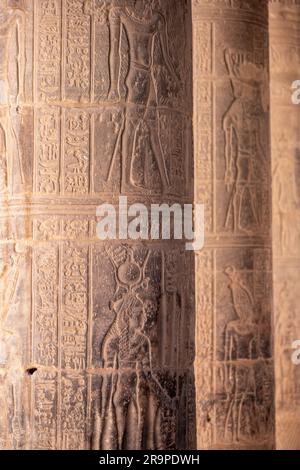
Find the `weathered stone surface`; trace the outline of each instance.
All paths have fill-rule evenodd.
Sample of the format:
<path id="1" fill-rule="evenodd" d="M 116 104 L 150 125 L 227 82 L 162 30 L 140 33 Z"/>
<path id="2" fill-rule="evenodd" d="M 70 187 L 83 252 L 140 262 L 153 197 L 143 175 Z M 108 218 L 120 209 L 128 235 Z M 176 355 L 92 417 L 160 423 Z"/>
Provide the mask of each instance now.
<path id="1" fill-rule="evenodd" d="M 270 0 L 270 35 L 268 31 L 267 0 L 193 0 L 194 77 L 192 85 L 191 49 L 191 1 L 187 0 L 4 0 L 0 3 L 0 299 L 0 449 L 188 449 L 197 446 L 202 449 L 271 449 L 274 445 L 274 405 L 276 401 L 277 448 L 299 448 L 299 370 L 291 363 L 292 342 L 297 339 L 300 319 L 297 302 L 299 287 L 299 108 L 291 104 L 291 82 L 299 78 L 299 1 Z M 133 242 L 125 241 L 100 242 L 96 235 L 96 208 L 103 201 L 117 206 L 119 194 L 128 196 L 128 203 L 205 203 L 206 229 L 205 249 L 196 255 L 196 263 L 181 241 Z M 272 234 L 274 253 L 276 397 L 274 401 L 272 334 Z M 271 228 L 270 94 L 268 37 L 271 41 L 272 152 L 273 168 L 273 235 Z M 192 87 L 194 91 L 195 166 L 192 155 Z M 197 174 L 194 193 L 193 165 Z M 196 270 L 196 296 L 193 288 Z"/>
<path id="2" fill-rule="evenodd" d="M 143 1 L 77 0 L 0 1 L 0 121 L 1 259 L 0 388 L 0 448 L 5 449 L 165 449 L 194 447 L 195 427 L 193 368 L 194 352 L 193 257 L 180 241 L 144 243 L 99 242 L 96 236 L 96 207 L 103 202 L 116 204 L 119 194 L 128 195 L 129 202 L 188 202 L 192 200 L 193 184 L 191 142 L 191 20 L 189 2 L 185 0 Z"/>
<path id="3" fill-rule="evenodd" d="M 206 203 L 206 228 L 205 249 L 197 255 L 196 274 L 196 360 L 197 436 L 199 448 L 262 449 L 272 448 L 274 444 L 274 391 L 271 334 L 272 296 L 271 205 L 271 171 L 269 137 L 268 18 L 266 1 L 193 0 L 194 100 L 195 175 L 196 201 Z"/>
<path id="4" fill-rule="evenodd" d="M 271 100 L 272 118 L 271 123 L 272 139 L 273 189 L 273 241 L 275 317 L 275 356 L 276 388 L 276 444 L 278 449 L 300 449 L 300 417 L 299 413 L 300 393 L 300 367 L 292 363 L 293 343 L 299 339 L 300 321 L 299 291 L 300 287 L 300 160 L 299 128 L 300 107 L 292 103 L 292 83 L 300 78 L 300 2 L 285 1 L 270 1 L 270 46 L 271 68 Z"/>

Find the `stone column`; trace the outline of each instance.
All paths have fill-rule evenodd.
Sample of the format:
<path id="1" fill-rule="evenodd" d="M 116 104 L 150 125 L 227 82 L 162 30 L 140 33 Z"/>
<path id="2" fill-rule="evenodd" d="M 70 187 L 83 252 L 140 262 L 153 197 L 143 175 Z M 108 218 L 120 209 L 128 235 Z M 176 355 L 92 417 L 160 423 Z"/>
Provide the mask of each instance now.
<path id="1" fill-rule="evenodd" d="M 300 311 L 299 300 L 300 278 L 300 142 L 299 138 L 300 126 L 300 105 L 292 102 L 292 93 L 298 91 L 292 89 L 292 83 L 296 80 L 300 80 L 300 3 L 288 1 L 270 1 L 270 48 L 271 66 L 272 154 L 273 176 L 273 248 L 274 270 L 275 327 L 276 427 L 276 443 L 278 449 L 300 449 L 300 417 L 299 413 L 300 393 L 300 366 L 293 362 L 293 343 L 300 339 Z"/>
<path id="2" fill-rule="evenodd" d="M 0 4 L 0 120 L 1 260 L 0 387 L 0 448 L 8 449 L 165 449 L 194 447 L 194 395 L 193 372 L 194 350 L 193 257 L 181 240 L 143 242 L 127 240 L 100 241 L 96 235 L 96 209 L 100 203 L 110 203 L 118 210 L 119 196 L 128 196 L 128 203 L 184 203 L 192 201 L 193 182 L 191 144 L 191 14 L 188 0 L 172 0 L 7 0 Z"/>
<path id="3" fill-rule="evenodd" d="M 196 200 L 205 204 L 206 222 L 205 248 L 197 255 L 196 282 L 196 390 L 198 447 L 204 449 L 268 449 L 273 447 L 274 440 L 273 411 L 273 368 L 271 334 L 272 294 L 271 209 L 271 190 L 269 136 L 268 31 L 267 2 L 260 0 L 193 0 L 194 83 L 194 121 Z"/>

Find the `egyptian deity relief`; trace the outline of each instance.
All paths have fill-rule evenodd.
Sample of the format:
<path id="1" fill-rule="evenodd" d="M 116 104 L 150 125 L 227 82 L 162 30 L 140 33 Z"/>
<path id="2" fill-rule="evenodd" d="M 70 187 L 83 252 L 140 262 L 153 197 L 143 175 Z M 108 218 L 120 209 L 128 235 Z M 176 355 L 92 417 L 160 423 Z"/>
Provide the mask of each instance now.
<path id="1" fill-rule="evenodd" d="M 196 391 L 198 448 L 237 449 L 272 448 L 274 432 L 273 388 L 271 330 L 272 298 L 272 272 L 270 235 L 271 217 L 270 182 L 271 175 L 269 142 L 268 57 L 267 2 L 194 0 L 193 4 L 194 70 L 194 88 L 195 192 L 196 201 L 206 203 L 206 248 L 196 256 Z"/>
<path id="2" fill-rule="evenodd" d="M 166 449 L 194 447 L 195 426 L 193 362 L 194 352 L 193 257 L 185 252 L 183 243 L 127 244 L 100 242 L 96 236 L 96 207 L 104 201 L 114 204 L 121 193 L 149 204 L 152 200 L 164 202 L 162 195 L 183 204 L 192 198 L 191 62 L 190 7 L 187 1 L 156 0 L 9 0 L 0 4 L 0 45 L 4 52 L 0 65 L 0 192 L 12 196 L 0 205 L 1 241 L 18 258 L 20 244 L 26 246 L 25 255 L 21 254 L 17 265 L 22 267 L 22 276 L 14 275 L 9 262 L 0 275 L 5 286 L 14 279 L 16 292 L 2 288 L 1 314 L 12 322 L 14 314 L 16 331 L 3 323 L 1 337 L 1 386 L 5 412 L 0 425 L 0 448 L 67 449 Z M 22 285 L 22 306 L 16 301 Z M 17 363 L 11 357 L 18 348 Z"/>
<path id="3" fill-rule="evenodd" d="M 300 226 L 299 157 L 299 107 L 292 104 L 291 95 L 291 84 L 298 79 L 300 67 L 299 34 L 299 25 L 300 5 L 296 2 L 283 2 L 271 1 L 270 5 L 271 69 L 271 102 L 273 113 L 271 124 L 272 134 L 273 205 L 273 248 L 274 270 L 275 326 L 275 350 L 276 402 L 276 442 L 278 449 L 299 449 L 300 445 L 298 436 L 300 424 L 298 414 L 298 410 L 300 395 L 299 385 L 300 373 L 299 368 L 293 363 L 291 358 L 293 353 L 292 343 L 299 337 L 300 319 L 298 303 L 300 254 L 299 249 L 300 245 L 299 230 Z"/>
<path id="4" fill-rule="evenodd" d="M 147 249 L 143 246 L 134 248 L 124 246 L 117 248 L 112 247 L 105 253 L 99 252 L 99 258 L 106 258 L 112 272 L 116 278 L 116 286 L 112 302 L 106 315 L 114 318 L 103 338 L 95 359 L 107 372 L 101 378 L 101 395 L 97 397 L 94 421 L 94 448 L 114 449 L 147 448 L 154 449 L 175 448 L 179 438 L 184 446 L 184 437 L 176 434 L 181 418 L 178 413 L 178 406 L 184 404 L 189 415 L 188 406 L 192 405 L 184 402 L 186 398 L 185 394 L 191 386 L 190 379 L 184 372 L 193 356 L 193 337 L 188 338 L 189 325 L 184 325 L 183 313 L 191 315 L 187 291 L 179 287 L 178 276 L 185 276 L 178 273 L 179 266 L 187 265 L 188 260 L 184 261 L 184 253 L 172 252 L 164 253 Z M 178 326 L 184 330 L 181 334 L 176 330 Z M 99 324 L 97 311 L 95 325 Z"/>
<path id="5" fill-rule="evenodd" d="M 0 68 L 0 191 L 3 196 L 12 193 L 15 183 L 25 185 L 24 168 L 25 162 L 21 152 L 18 134 L 18 129 L 20 125 L 20 115 L 22 103 L 24 102 L 25 80 L 25 54 L 24 50 L 25 40 L 25 15 L 24 11 L 18 8 L 10 8 L 8 1 L 1 2 L 0 13 L 1 22 L 0 33 L 0 47 L 2 52 Z M 9 58 L 12 53 L 14 58 L 14 62 L 12 65 Z"/>
<path id="6" fill-rule="evenodd" d="M 13 247 L 2 248 L 1 253 L 1 271 L 0 275 L 1 289 L 0 346 L 0 381 L 1 397 L 0 444 L 2 449 L 23 449 L 25 444 L 25 435 L 28 425 L 28 421 L 25 411 L 26 404 L 28 407 L 28 401 L 23 389 L 25 382 L 25 372 L 23 366 L 24 355 L 21 338 L 22 330 L 22 325 L 16 325 L 16 318 L 21 305 L 24 299 L 20 292 L 22 288 L 27 288 L 24 284 L 24 269 L 27 257 L 26 252 L 26 247 L 16 243 Z M 25 321 L 26 319 L 22 313 L 21 319 Z"/>
<path id="7" fill-rule="evenodd" d="M 120 2 L 114 3 L 108 0 L 83 0 L 62 2 L 56 0 L 38 3 L 36 11 L 37 43 L 37 61 L 43 66 L 38 69 L 35 90 L 36 101 L 46 103 L 35 118 L 36 131 L 39 141 L 36 150 L 35 191 L 40 194 L 64 194 L 71 193 L 76 196 L 121 190 L 133 193 L 154 194 L 175 194 L 181 186 L 181 196 L 190 195 L 191 161 L 189 156 L 191 131 L 188 120 L 189 101 L 184 100 L 189 82 L 188 73 L 190 67 L 187 63 L 185 52 L 189 46 L 188 40 L 178 41 L 176 31 L 185 34 L 187 11 L 187 3 L 183 2 L 184 16 L 171 15 L 172 2 L 146 1 Z M 68 109 L 86 107 L 84 113 L 79 112 L 76 116 Z M 80 129 L 74 122 L 78 119 L 85 123 L 85 131 Z M 60 14 L 66 18 L 66 24 L 62 26 L 59 20 Z M 76 140 L 68 134 L 75 131 Z"/>
<path id="8" fill-rule="evenodd" d="M 225 228 L 228 228 L 231 220 L 234 232 L 242 232 L 251 233 L 261 227 L 261 217 L 259 210 L 257 179 L 264 181 L 268 174 L 266 152 L 263 140 L 266 127 L 261 120 L 267 107 L 267 92 L 266 71 L 262 65 L 255 64 L 254 59 L 249 53 L 243 51 L 225 50 L 225 60 L 231 80 L 231 84 L 234 97 L 234 101 L 223 118 L 223 127 L 225 135 L 225 156 L 226 162 L 225 179 L 226 189 L 230 196 L 226 215 Z"/>

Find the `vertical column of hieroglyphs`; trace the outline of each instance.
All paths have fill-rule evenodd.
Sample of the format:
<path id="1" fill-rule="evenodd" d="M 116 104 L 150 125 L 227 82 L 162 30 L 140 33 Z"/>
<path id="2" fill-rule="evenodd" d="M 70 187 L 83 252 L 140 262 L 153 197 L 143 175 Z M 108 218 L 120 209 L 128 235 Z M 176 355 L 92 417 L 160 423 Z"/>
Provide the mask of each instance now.
<path id="1" fill-rule="evenodd" d="M 276 417 L 276 445 L 278 449 L 300 449 L 300 417 L 299 413 L 300 395 L 300 366 L 292 362 L 293 343 L 300 338 L 300 313 L 299 298 L 300 276 L 300 143 L 299 139 L 300 125 L 300 106 L 292 103 L 293 82 L 300 79 L 300 1 L 270 1 L 270 42 L 271 74 L 271 104 L 272 118 L 271 122 L 273 181 L 273 233 L 275 337 Z"/>
<path id="2" fill-rule="evenodd" d="M 193 346 L 194 333 L 193 286 L 193 257 L 181 240 L 145 242 L 122 240 L 102 242 L 96 237 L 96 207 L 105 202 L 118 207 L 119 195 L 128 196 L 128 203 L 184 203 L 192 201 L 191 108 L 191 14 L 188 0 L 154 0 L 37 0 L 11 3 L 14 7 L 7 6 L 5 12 L 21 11 L 26 20 L 26 31 L 34 50 L 33 67 L 29 44 L 24 54 L 26 58 L 26 76 L 33 89 L 33 123 L 27 126 L 22 145 L 28 150 L 25 168 L 33 177 L 26 206 L 32 230 L 32 291 L 32 310 L 29 367 L 31 388 L 28 424 L 31 439 L 27 446 L 40 449 L 153 449 L 186 448 L 194 445 Z M 16 260 L 23 257 L 17 246 Z M 17 166 L 13 176 L 17 178 Z"/>
<path id="3" fill-rule="evenodd" d="M 273 447 L 273 388 L 271 326 L 272 297 L 270 216 L 271 209 L 269 137 L 268 42 L 267 2 L 260 0 L 193 0 L 194 93 L 194 118 L 196 202 L 205 204 L 206 227 L 205 248 L 197 255 L 196 282 L 196 390 L 198 447 L 207 449 L 214 448 L 249 449 Z"/>

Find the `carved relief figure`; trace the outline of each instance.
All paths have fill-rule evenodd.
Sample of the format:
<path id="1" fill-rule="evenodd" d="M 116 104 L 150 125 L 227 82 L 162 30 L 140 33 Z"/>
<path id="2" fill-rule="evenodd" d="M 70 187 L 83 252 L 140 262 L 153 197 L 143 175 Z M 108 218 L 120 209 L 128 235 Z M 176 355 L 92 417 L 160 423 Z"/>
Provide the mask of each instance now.
<path id="1" fill-rule="evenodd" d="M 8 448 L 17 449 L 21 447 L 24 432 L 21 420 L 22 404 L 22 377 L 24 373 L 22 363 L 21 339 L 18 333 L 8 328 L 7 324 L 10 311 L 16 307 L 17 302 L 16 295 L 20 274 L 21 262 L 24 257 L 24 249 L 17 244 L 13 253 L 9 263 L 2 262 L 0 276 L 1 305 L 0 332 L 0 402 L 1 406 L 0 421 L 0 449 L 4 449 Z"/>
<path id="2" fill-rule="evenodd" d="M 151 343 L 146 331 L 147 315 L 147 302 L 143 301 L 141 292 L 147 291 L 148 281 L 144 276 L 144 268 L 148 259 L 147 255 L 143 266 L 139 266 L 133 259 L 132 253 L 129 253 L 127 258 L 117 268 L 117 277 L 120 284 L 126 291 L 112 306 L 115 315 L 115 319 L 104 339 L 101 347 L 103 364 L 104 368 L 113 370 L 111 374 L 104 377 L 102 387 L 104 395 L 100 412 L 101 428 L 99 435 L 100 441 L 100 449 L 124 449 L 129 448 L 140 449 L 145 448 L 156 449 L 161 447 L 162 438 L 160 431 L 161 407 L 166 406 L 172 409 L 172 400 L 155 375 L 152 366 L 152 358 Z"/>
<path id="3" fill-rule="evenodd" d="M 7 0 L 3 0 L 0 5 L 0 48 L 1 52 L 0 73 L 0 192 L 12 191 L 13 187 L 13 175 L 17 171 L 21 182 L 24 185 L 24 176 L 22 162 L 16 129 L 13 122 L 13 111 L 18 110 L 24 96 L 25 64 L 25 52 L 24 48 L 25 42 L 25 14 L 21 10 L 9 8 Z M 9 79 L 9 63 L 10 45 L 14 39 L 16 42 L 16 52 L 17 88 L 16 93 L 12 88 L 12 84 Z M 18 165 L 15 169 L 13 157 L 15 153 L 18 157 Z"/>
<path id="4" fill-rule="evenodd" d="M 234 232 L 252 233 L 261 223 L 257 198 L 257 179 L 261 179 L 265 176 L 266 168 L 266 154 L 263 142 L 263 113 L 266 105 L 265 101 L 264 84 L 265 72 L 263 68 L 255 63 L 248 53 L 225 50 L 225 60 L 228 70 L 234 96 L 234 100 L 223 119 L 223 128 L 225 135 L 225 157 L 226 161 L 225 180 L 226 189 L 230 196 L 226 217 L 225 228 L 233 226 Z"/>
<path id="5" fill-rule="evenodd" d="M 258 423 L 256 417 L 256 386 L 255 369 L 252 367 L 235 366 L 231 368 L 229 379 L 226 385 L 229 400 L 225 424 L 225 439 L 228 439 L 229 430 L 231 430 L 232 443 L 239 442 L 246 434 L 250 436 L 252 432 L 258 433 L 259 431 Z M 244 428 L 242 431 L 242 425 Z"/>
<path id="6" fill-rule="evenodd" d="M 280 250 L 282 254 L 288 252 L 297 251 L 297 233 L 292 229 L 297 218 L 297 211 L 300 207 L 300 201 L 298 195 L 297 185 L 295 176 L 296 170 L 295 160 L 288 150 L 292 140 L 282 133 L 277 140 L 274 152 L 276 158 L 273 169 L 274 193 L 274 198 L 275 204 L 274 211 L 279 219 Z"/>
<path id="7" fill-rule="evenodd" d="M 225 273 L 230 280 L 229 287 L 232 297 L 233 307 L 238 319 L 229 322 L 226 327 L 225 336 L 225 360 L 231 361 L 239 359 L 239 352 L 241 340 L 246 338 L 246 343 L 248 346 L 248 352 L 246 357 L 251 359 L 254 358 L 254 352 L 259 350 L 259 335 L 258 326 L 255 322 L 254 316 L 255 312 L 255 302 L 253 296 L 248 287 L 243 281 L 240 274 L 236 271 L 234 267 L 231 266 L 225 269 Z"/>
<path id="8" fill-rule="evenodd" d="M 126 87 L 125 97 L 126 101 L 126 110 L 121 130 L 122 136 L 122 184 L 124 189 L 135 187 L 151 188 L 147 180 L 149 160 L 153 157 L 158 169 L 163 190 L 167 190 L 170 185 L 168 172 L 160 138 L 160 123 L 157 106 L 158 102 L 155 73 L 156 67 L 154 56 L 156 46 L 160 46 L 165 64 L 173 81 L 177 83 L 178 79 L 171 61 L 168 46 L 168 40 L 166 20 L 157 9 L 159 5 L 157 0 L 146 1 L 136 0 L 133 6 L 122 8 L 111 8 L 109 17 L 111 36 L 110 68 L 111 72 L 111 84 L 109 98 L 114 101 L 121 101 L 121 80 L 125 81 Z M 125 50 L 120 41 L 128 45 L 128 67 L 120 58 L 120 50 Z M 139 166 L 138 177 L 135 173 L 134 165 Z M 115 154 L 114 152 L 110 166 L 114 164 Z M 142 159 L 142 164 L 137 164 L 136 159 Z"/>
<path id="9" fill-rule="evenodd" d="M 297 377 L 296 368 L 291 360 L 292 346 L 298 331 L 297 320 L 297 306 L 294 301 L 297 297 L 297 285 L 294 285 L 292 280 L 288 279 L 278 285 L 276 293 L 275 304 L 277 305 L 275 321 L 276 330 L 275 331 L 276 337 L 280 339 L 277 342 L 278 369 L 280 372 L 281 379 L 279 383 L 278 392 L 279 399 L 277 407 L 284 408 L 287 403 L 297 405 Z"/>

